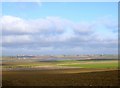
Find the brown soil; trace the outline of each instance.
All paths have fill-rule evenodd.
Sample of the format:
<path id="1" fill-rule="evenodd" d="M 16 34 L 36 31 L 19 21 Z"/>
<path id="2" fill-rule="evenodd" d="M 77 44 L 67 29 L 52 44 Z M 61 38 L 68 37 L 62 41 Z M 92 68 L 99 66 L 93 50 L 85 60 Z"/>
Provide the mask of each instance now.
<path id="1" fill-rule="evenodd" d="M 1 85 L 6 86 L 117 86 L 118 84 L 118 71 L 116 70 L 105 71 L 91 72 L 84 72 L 80 73 L 82 72 L 73 73 L 74 70 L 75 72 L 75 69 L 66 69 L 66 70 L 59 69 L 57 70 L 48 70 L 32 71 L 3 71 L 3 75 L 2 73 L 3 79 L 3 84 Z M 71 73 L 68 74 L 67 71 L 70 72 L 71 70 Z M 65 71 L 67 72 L 65 74 L 64 70 Z M 88 70 L 90 70 L 89 68 Z"/>

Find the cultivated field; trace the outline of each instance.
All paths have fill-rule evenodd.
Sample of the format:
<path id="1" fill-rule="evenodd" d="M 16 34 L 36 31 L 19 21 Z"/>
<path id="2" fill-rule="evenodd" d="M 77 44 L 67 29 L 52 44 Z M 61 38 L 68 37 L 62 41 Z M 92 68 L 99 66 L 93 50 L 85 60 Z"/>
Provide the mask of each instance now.
<path id="1" fill-rule="evenodd" d="M 2 66 L 3 70 L 3 75 L 2 73 L 3 79 L 2 78 L 3 83 L 3 86 L 99 86 L 107 86 L 118 85 L 118 61 L 115 56 L 114 55 L 111 59 L 110 56 L 97 56 L 93 58 L 93 56 L 82 56 L 85 59 L 81 59 L 81 56 L 78 56 L 73 59 L 73 55 L 71 58 L 71 56 L 61 57 L 59 55 L 59 59 L 58 57 L 52 57 L 54 59 L 49 59 L 50 57 L 44 57 L 44 61 L 42 57 L 38 58 L 30 58 L 25 59 L 21 58 L 22 59 L 14 58 L 8 58 L 4 57 L 3 60 Z M 65 58 L 61 60 L 60 58 Z M 67 59 L 70 58 L 72 59 Z"/>
<path id="2" fill-rule="evenodd" d="M 74 70 L 72 69 L 68 69 L 70 70 L 65 71 L 67 70 L 60 70 L 52 71 L 54 70 L 44 71 L 15 71 L 3 72 L 3 86 L 114 86 L 118 85 L 118 75 L 117 70 L 107 71 L 93 72 L 77 73 L 60 73 L 66 71 L 66 72 L 69 71 L 67 72 L 75 71 L 75 68 Z M 81 70 L 80 68 L 79 70 Z"/>

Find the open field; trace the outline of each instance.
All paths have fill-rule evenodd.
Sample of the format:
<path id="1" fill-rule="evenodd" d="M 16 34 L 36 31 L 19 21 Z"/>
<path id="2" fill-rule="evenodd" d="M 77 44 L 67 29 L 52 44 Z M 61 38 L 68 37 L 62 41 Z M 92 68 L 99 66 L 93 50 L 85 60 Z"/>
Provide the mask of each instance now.
<path id="1" fill-rule="evenodd" d="M 50 70 L 46 71 L 42 70 L 43 71 L 10 71 L 4 72 L 3 70 L 3 86 L 117 86 L 118 84 L 118 71 L 116 70 L 106 71 L 92 72 L 76 73 L 61 73 L 65 71 L 63 70 Z M 68 69 L 70 70 L 66 70 L 69 72 L 75 71 L 75 69 Z M 80 68 L 79 70 L 81 70 Z"/>
<path id="2" fill-rule="evenodd" d="M 45 57 L 43 61 L 43 58 L 41 62 L 41 60 L 42 56 L 40 59 L 36 58 L 23 59 L 11 58 L 3 58 L 2 69 L 3 67 L 3 75 L 2 73 L 3 79 L 2 78 L 3 84 L 3 86 L 113 86 L 118 85 L 118 60 L 116 59 L 111 59 L 115 57 L 113 57 L 109 59 L 109 55 L 108 57 L 106 56 L 107 59 L 103 59 L 105 58 L 105 56 L 101 58 L 102 57 L 95 56 L 100 59 L 96 59 L 95 57 L 92 59 L 88 59 L 89 57 L 87 56 L 83 58 L 85 59 L 78 59 L 82 57 L 79 56 L 74 58 L 69 56 L 70 59 L 65 59 L 69 57 L 67 56 L 66 58 L 62 57 L 63 59 L 57 57 L 53 57 L 53 59 L 52 59 L 49 57 Z M 57 60 L 54 59 L 58 58 L 57 59 Z"/>
<path id="3" fill-rule="evenodd" d="M 103 60 L 97 61 L 93 60 L 89 61 L 89 60 L 84 61 L 74 60 L 65 60 L 61 61 L 55 61 L 41 62 L 42 61 L 36 62 L 37 61 L 33 62 L 22 62 L 24 63 L 16 62 L 17 63 L 13 62 L 6 62 L 4 63 L 3 61 L 3 70 L 10 70 L 23 69 L 21 70 L 26 69 L 24 70 L 28 69 L 32 69 L 30 70 L 35 69 L 39 70 L 43 68 L 44 68 L 48 69 L 46 68 L 51 69 L 49 68 L 53 69 L 57 69 L 68 68 L 99 68 L 103 69 L 101 68 L 107 69 L 105 68 L 110 69 L 117 69 L 118 67 L 118 61 L 116 60 L 109 60 L 105 61 Z"/>

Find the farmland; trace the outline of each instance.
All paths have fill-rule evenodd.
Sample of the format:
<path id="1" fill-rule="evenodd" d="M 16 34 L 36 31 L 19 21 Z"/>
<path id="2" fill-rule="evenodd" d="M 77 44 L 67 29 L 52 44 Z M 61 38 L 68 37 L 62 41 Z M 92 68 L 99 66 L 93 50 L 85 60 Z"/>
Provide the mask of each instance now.
<path id="1" fill-rule="evenodd" d="M 15 71 L 3 72 L 3 86 L 114 86 L 118 85 L 118 77 L 117 70 L 107 71 L 93 72 L 77 73 L 68 73 L 70 74 L 64 73 L 58 73 L 61 72 L 65 71 L 63 70 L 55 70 L 57 71 L 50 70 L 46 71 L 42 70 L 43 71 Z M 70 70 L 70 69 L 66 71 L 76 71 L 75 69 L 73 70 L 72 69 Z"/>
<path id="2" fill-rule="evenodd" d="M 95 57 L 91 56 L 91 57 L 89 56 L 82 57 L 83 59 L 79 59 L 81 58 L 80 56 L 74 57 L 74 60 L 72 55 L 72 57 L 65 56 L 67 57 L 52 57 L 54 59 L 49 59 L 50 57 L 44 57 L 44 59 L 43 61 L 43 57 L 37 58 L 17 59 L 19 58 L 5 58 L 5 57 L 1 60 L 3 60 L 2 66 L 3 70 L 3 75 L 2 73 L 3 79 L 2 78 L 3 84 L 3 86 L 87 86 L 110 85 L 118 85 L 118 61 L 115 55 L 111 58 L 108 56 L 102 56 L 104 57 L 98 56 Z M 88 59 L 88 57 L 89 57 L 93 59 Z M 63 58 L 62 60 L 60 59 Z M 69 58 L 71 59 L 68 59 Z"/>

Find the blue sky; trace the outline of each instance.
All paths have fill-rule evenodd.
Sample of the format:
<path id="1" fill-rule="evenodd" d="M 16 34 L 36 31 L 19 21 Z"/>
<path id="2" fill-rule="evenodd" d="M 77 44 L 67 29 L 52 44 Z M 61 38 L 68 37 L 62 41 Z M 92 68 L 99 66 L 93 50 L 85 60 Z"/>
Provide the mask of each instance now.
<path id="1" fill-rule="evenodd" d="M 7 55 L 28 54 L 32 54 L 36 55 L 47 54 L 102 54 L 100 53 L 109 54 L 117 54 L 117 42 L 118 42 L 117 38 L 118 34 L 117 30 L 118 10 L 118 3 L 116 2 L 44 2 L 40 3 L 36 2 L 5 2 L 3 3 L 2 4 L 2 18 L 0 21 L 1 25 L 2 23 L 3 38 L 2 45 L 3 43 L 2 49 L 3 47 L 3 55 Z M 10 51 L 13 50 L 13 52 Z"/>
<path id="2" fill-rule="evenodd" d="M 100 17 L 105 16 L 111 16 L 116 19 L 117 14 L 118 10 L 117 11 L 118 7 L 118 3 L 114 2 L 95 2 L 97 3 L 89 2 L 44 2 L 39 5 L 37 2 L 17 2 L 11 3 L 13 2 L 9 3 L 11 2 L 6 2 L 2 4 L 3 6 L 3 14 L 8 15 L 16 16 L 27 19 L 36 19 L 41 17 L 43 18 L 47 16 L 60 16 L 60 17 L 69 19 L 73 21 L 78 21 L 82 20 L 84 21 L 89 20 L 87 21 L 97 19 Z"/>

